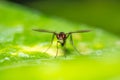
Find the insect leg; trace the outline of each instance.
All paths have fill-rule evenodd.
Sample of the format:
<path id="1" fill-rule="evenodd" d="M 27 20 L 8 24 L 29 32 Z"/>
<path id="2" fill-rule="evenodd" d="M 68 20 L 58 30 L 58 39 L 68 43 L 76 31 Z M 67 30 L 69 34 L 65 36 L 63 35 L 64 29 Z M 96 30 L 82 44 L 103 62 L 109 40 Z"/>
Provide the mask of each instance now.
<path id="1" fill-rule="evenodd" d="M 67 50 L 65 46 L 62 47 L 64 54 L 65 59 L 66 58 Z"/>
<path id="2" fill-rule="evenodd" d="M 74 45 L 72 37 L 72 34 L 68 34 L 70 35 L 70 40 L 71 44 L 76 51 L 80 54 L 79 52 Z"/>
<path id="3" fill-rule="evenodd" d="M 57 41 L 57 51 L 55 57 L 56 58 L 58 54 L 58 45 L 59 41 Z"/>
<path id="4" fill-rule="evenodd" d="M 50 45 L 49 46 L 44 52 L 44 53 L 48 51 L 48 50 L 51 46 L 52 45 L 55 34 L 53 32 L 53 34 Z"/>

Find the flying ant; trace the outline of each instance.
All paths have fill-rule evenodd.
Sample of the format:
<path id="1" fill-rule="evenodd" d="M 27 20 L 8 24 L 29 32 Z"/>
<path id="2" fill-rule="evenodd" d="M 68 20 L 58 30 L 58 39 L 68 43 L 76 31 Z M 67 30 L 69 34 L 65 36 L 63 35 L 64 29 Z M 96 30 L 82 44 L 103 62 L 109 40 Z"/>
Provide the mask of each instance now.
<path id="1" fill-rule="evenodd" d="M 79 52 L 76 48 L 73 43 L 72 34 L 75 33 L 80 33 L 89 32 L 91 30 L 80 30 L 66 33 L 63 32 L 57 33 L 55 31 L 51 31 L 42 29 L 32 29 L 35 31 L 41 32 L 52 33 L 53 34 L 50 46 L 48 48 L 46 51 L 50 48 L 53 42 L 54 37 L 56 36 L 57 40 L 58 38 L 57 45 L 57 52 L 55 57 L 57 57 L 58 53 L 58 43 L 60 43 L 63 48 L 65 44 L 68 37 L 70 37 L 70 40 L 71 44 L 75 50 L 79 53 Z"/>

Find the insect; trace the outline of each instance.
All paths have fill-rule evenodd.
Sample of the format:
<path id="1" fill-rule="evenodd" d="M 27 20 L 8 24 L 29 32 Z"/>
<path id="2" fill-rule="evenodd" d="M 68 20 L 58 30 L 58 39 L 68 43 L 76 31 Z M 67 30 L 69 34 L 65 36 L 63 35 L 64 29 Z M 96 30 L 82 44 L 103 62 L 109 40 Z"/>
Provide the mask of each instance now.
<path id="1" fill-rule="evenodd" d="M 51 31 L 42 29 L 32 29 L 35 31 L 41 32 L 52 33 L 53 34 L 52 39 L 50 45 L 46 51 L 50 48 L 53 42 L 54 37 L 56 36 L 57 40 L 58 38 L 57 45 L 57 51 L 55 57 L 57 57 L 58 53 L 58 43 L 60 43 L 63 48 L 65 44 L 67 39 L 68 39 L 69 36 L 70 38 L 70 40 L 71 44 L 75 50 L 79 53 L 79 52 L 74 45 L 72 35 L 74 33 L 80 33 L 89 32 L 91 30 L 80 30 L 66 33 L 63 32 L 57 33 L 55 31 Z"/>

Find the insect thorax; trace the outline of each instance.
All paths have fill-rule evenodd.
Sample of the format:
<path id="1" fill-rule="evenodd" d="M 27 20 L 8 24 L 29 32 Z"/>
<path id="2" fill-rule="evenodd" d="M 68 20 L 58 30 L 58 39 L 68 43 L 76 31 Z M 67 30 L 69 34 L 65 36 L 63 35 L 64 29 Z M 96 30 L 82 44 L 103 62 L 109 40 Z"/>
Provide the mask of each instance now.
<path id="1" fill-rule="evenodd" d="M 64 40 L 57 40 L 61 43 L 64 43 Z"/>

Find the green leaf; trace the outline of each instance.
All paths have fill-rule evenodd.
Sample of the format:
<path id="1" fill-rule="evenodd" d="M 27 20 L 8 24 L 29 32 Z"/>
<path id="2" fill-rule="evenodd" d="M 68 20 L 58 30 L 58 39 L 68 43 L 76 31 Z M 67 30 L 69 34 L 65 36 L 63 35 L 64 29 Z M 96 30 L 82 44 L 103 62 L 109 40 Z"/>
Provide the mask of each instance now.
<path id="1" fill-rule="evenodd" d="M 120 53 L 119 55 L 120 49 L 120 38 L 113 34 L 98 28 L 94 28 L 91 26 L 84 24 L 78 24 L 53 16 L 47 16 L 40 12 L 16 5 L 8 3 L 0 3 L 0 80 L 21 80 L 25 79 L 32 80 L 78 80 L 119 80 L 120 78 L 120 68 L 119 70 L 120 64 Z M 43 52 L 49 47 L 51 41 L 52 35 L 53 34 L 41 33 L 33 31 L 31 30 L 35 28 L 36 30 L 37 28 L 49 30 L 59 32 L 67 32 L 81 30 L 91 30 L 91 32 L 85 33 L 81 33 L 73 34 L 73 36 L 74 44 L 79 51 L 80 55 L 77 53 L 71 45 L 69 39 L 68 39 L 66 44 L 66 48 L 65 52 L 59 45 L 59 54 L 56 59 L 54 57 L 56 54 L 57 49 L 56 47 L 57 39 L 55 38 L 53 43 L 49 50 L 47 52 Z M 63 57 L 65 53 L 66 57 Z"/>

